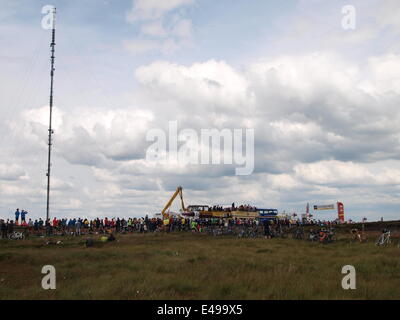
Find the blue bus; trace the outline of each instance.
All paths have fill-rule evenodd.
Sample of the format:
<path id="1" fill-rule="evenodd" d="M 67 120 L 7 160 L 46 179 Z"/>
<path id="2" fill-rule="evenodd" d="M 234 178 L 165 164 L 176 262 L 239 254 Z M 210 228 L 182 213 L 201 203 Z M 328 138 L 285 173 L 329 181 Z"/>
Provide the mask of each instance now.
<path id="1" fill-rule="evenodd" d="M 275 220 L 277 219 L 278 211 L 277 209 L 257 209 L 258 214 L 259 216 L 259 220 L 260 222 L 264 222 L 264 220 Z"/>

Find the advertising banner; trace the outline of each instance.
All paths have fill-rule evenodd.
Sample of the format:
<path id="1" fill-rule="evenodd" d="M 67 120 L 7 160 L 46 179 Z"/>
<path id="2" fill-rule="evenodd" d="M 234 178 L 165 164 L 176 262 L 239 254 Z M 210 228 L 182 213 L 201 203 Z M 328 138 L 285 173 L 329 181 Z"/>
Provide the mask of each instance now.
<path id="1" fill-rule="evenodd" d="M 331 205 L 314 205 L 314 210 L 334 210 L 334 206 L 333 204 Z"/>
<path id="2" fill-rule="evenodd" d="M 338 211 L 338 217 L 340 222 L 343 223 L 345 222 L 344 210 L 344 206 L 343 203 L 339 202 L 337 203 Z"/>

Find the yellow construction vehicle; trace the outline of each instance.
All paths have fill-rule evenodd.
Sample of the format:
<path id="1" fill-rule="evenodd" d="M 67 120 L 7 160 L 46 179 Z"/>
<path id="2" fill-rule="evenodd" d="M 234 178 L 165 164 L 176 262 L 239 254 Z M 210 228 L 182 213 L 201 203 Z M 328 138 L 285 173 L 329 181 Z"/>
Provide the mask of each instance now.
<path id="1" fill-rule="evenodd" d="M 182 209 L 182 213 L 186 211 L 183 199 L 183 190 L 181 186 L 179 186 L 176 190 L 174 194 L 163 209 L 162 214 L 163 218 L 165 219 L 169 218 L 169 213 L 168 215 L 167 211 L 171 206 L 173 202 L 178 195 L 179 194 L 180 196 Z"/>

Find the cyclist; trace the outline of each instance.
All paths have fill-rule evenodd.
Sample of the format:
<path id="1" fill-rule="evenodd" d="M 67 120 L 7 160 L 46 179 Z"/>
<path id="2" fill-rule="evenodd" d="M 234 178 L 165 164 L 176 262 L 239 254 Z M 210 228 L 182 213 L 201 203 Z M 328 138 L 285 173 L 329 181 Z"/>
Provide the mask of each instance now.
<path id="1" fill-rule="evenodd" d="M 322 228 L 319 233 L 320 235 L 320 239 L 319 237 L 320 243 L 322 243 L 327 239 L 328 233 L 327 233 L 325 228 Z"/>
<path id="2" fill-rule="evenodd" d="M 353 238 L 353 240 L 357 241 L 362 242 L 362 239 L 361 234 L 358 229 L 352 229 L 351 231 Z"/>

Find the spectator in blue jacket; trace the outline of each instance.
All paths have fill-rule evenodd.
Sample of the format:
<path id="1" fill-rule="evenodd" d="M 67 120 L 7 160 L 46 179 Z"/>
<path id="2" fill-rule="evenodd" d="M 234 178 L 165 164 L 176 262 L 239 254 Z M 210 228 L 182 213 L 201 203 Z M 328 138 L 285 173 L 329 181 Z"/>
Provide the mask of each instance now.
<path id="1" fill-rule="evenodd" d="M 21 223 L 26 221 L 26 215 L 29 213 L 27 211 L 23 210 L 21 212 Z"/>
<path id="2" fill-rule="evenodd" d="M 15 223 L 18 224 L 20 213 L 19 209 L 17 208 L 16 212 L 15 213 Z"/>

